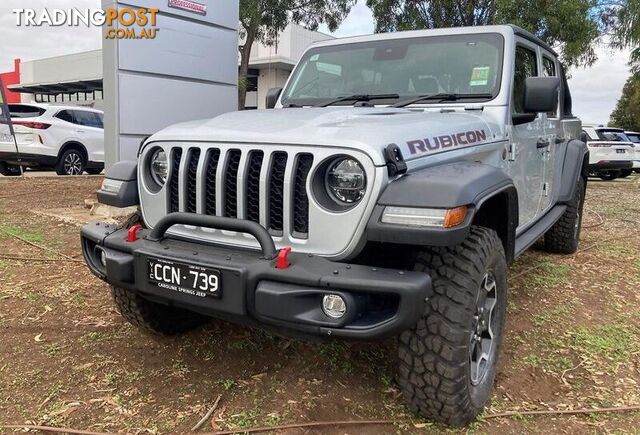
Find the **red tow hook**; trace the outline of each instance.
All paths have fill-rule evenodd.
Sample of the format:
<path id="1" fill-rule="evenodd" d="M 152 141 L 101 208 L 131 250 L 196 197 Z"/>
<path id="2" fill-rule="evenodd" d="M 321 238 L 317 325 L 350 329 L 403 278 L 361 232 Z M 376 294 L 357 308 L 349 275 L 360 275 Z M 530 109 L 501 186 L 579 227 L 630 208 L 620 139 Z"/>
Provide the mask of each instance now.
<path id="1" fill-rule="evenodd" d="M 138 224 L 137 224 L 133 226 L 128 230 L 127 242 L 131 243 L 136 241 L 139 240 L 138 234 L 138 231 L 142 229 L 142 225 Z"/>
<path id="2" fill-rule="evenodd" d="M 278 253 L 277 257 L 276 266 L 277 269 L 286 269 L 290 266 L 290 262 L 288 260 L 288 255 L 291 253 L 292 249 L 291 247 L 286 247 L 282 249 Z"/>

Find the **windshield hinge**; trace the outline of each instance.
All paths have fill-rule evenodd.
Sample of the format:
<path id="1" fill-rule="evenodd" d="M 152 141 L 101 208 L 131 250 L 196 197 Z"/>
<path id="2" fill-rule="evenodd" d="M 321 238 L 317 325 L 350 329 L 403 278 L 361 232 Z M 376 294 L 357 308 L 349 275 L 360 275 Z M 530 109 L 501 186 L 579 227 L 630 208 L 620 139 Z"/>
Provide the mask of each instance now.
<path id="1" fill-rule="evenodd" d="M 398 175 L 403 174 L 407 172 L 407 166 L 405 162 L 400 149 L 397 144 L 393 143 L 388 145 L 384 151 L 384 155 L 390 178 Z"/>

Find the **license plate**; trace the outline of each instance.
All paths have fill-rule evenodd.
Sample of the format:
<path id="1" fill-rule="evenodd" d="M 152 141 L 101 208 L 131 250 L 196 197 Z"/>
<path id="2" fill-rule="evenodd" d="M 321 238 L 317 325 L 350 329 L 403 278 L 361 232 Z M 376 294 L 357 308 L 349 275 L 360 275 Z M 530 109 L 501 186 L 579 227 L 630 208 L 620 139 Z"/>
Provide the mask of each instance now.
<path id="1" fill-rule="evenodd" d="M 149 283 L 163 289 L 183 293 L 202 298 L 207 297 L 221 297 L 221 280 L 220 271 L 214 269 L 171 261 L 161 259 L 147 258 L 148 270 L 148 279 Z"/>
<path id="2" fill-rule="evenodd" d="M 622 149 L 616 149 L 616 153 L 621 154 L 625 154 L 626 152 L 626 150 Z"/>

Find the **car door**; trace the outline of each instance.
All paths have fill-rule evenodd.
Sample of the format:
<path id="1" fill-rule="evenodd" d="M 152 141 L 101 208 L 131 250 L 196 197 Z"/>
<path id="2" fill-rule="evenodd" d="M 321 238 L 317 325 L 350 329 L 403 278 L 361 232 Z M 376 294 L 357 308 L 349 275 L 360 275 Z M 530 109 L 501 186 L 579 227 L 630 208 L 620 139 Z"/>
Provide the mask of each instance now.
<path id="1" fill-rule="evenodd" d="M 539 215 L 543 215 L 555 204 L 555 200 L 560 186 L 559 182 L 562 168 L 562 158 L 565 154 L 565 150 L 567 145 L 567 140 L 563 137 L 561 117 L 560 109 L 558 100 L 555 110 L 542 115 L 544 119 L 544 138 L 539 145 L 542 156 L 544 168 L 544 181 L 541 200 L 540 204 Z M 541 50 L 542 69 L 541 69 L 543 77 L 558 77 L 559 68 L 554 56 L 545 50 Z"/>
<path id="2" fill-rule="evenodd" d="M 538 145 L 544 138 L 544 120 L 541 114 L 524 114 L 525 80 L 529 77 L 538 76 L 539 67 L 537 47 L 524 39 L 518 38 L 516 47 L 512 88 L 511 111 L 512 123 L 510 127 L 512 143 L 508 171 L 518 191 L 519 209 L 519 230 L 522 230 L 534 221 L 538 215 L 544 183 L 544 152 L 539 149 Z"/>
<path id="3" fill-rule="evenodd" d="M 99 113 L 85 110 L 73 110 L 74 121 L 76 125 L 76 132 L 79 139 L 85 147 L 89 156 L 89 160 L 95 162 L 104 162 L 104 133 L 102 119 Z"/>

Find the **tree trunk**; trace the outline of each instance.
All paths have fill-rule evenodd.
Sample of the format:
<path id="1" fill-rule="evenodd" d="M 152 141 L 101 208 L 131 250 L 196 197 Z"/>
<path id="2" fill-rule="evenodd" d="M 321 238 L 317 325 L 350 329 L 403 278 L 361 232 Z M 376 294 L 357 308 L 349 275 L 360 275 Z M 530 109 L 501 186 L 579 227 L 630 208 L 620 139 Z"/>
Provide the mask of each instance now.
<path id="1" fill-rule="evenodd" d="M 252 29 L 246 29 L 246 39 L 244 45 L 240 49 L 241 60 L 240 64 L 239 73 L 238 100 L 238 110 L 244 110 L 246 101 L 247 86 L 246 86 L 249 67 L 249 63 L 252 46 L 255 40 L 255 36 L 256 32 Z"/>

